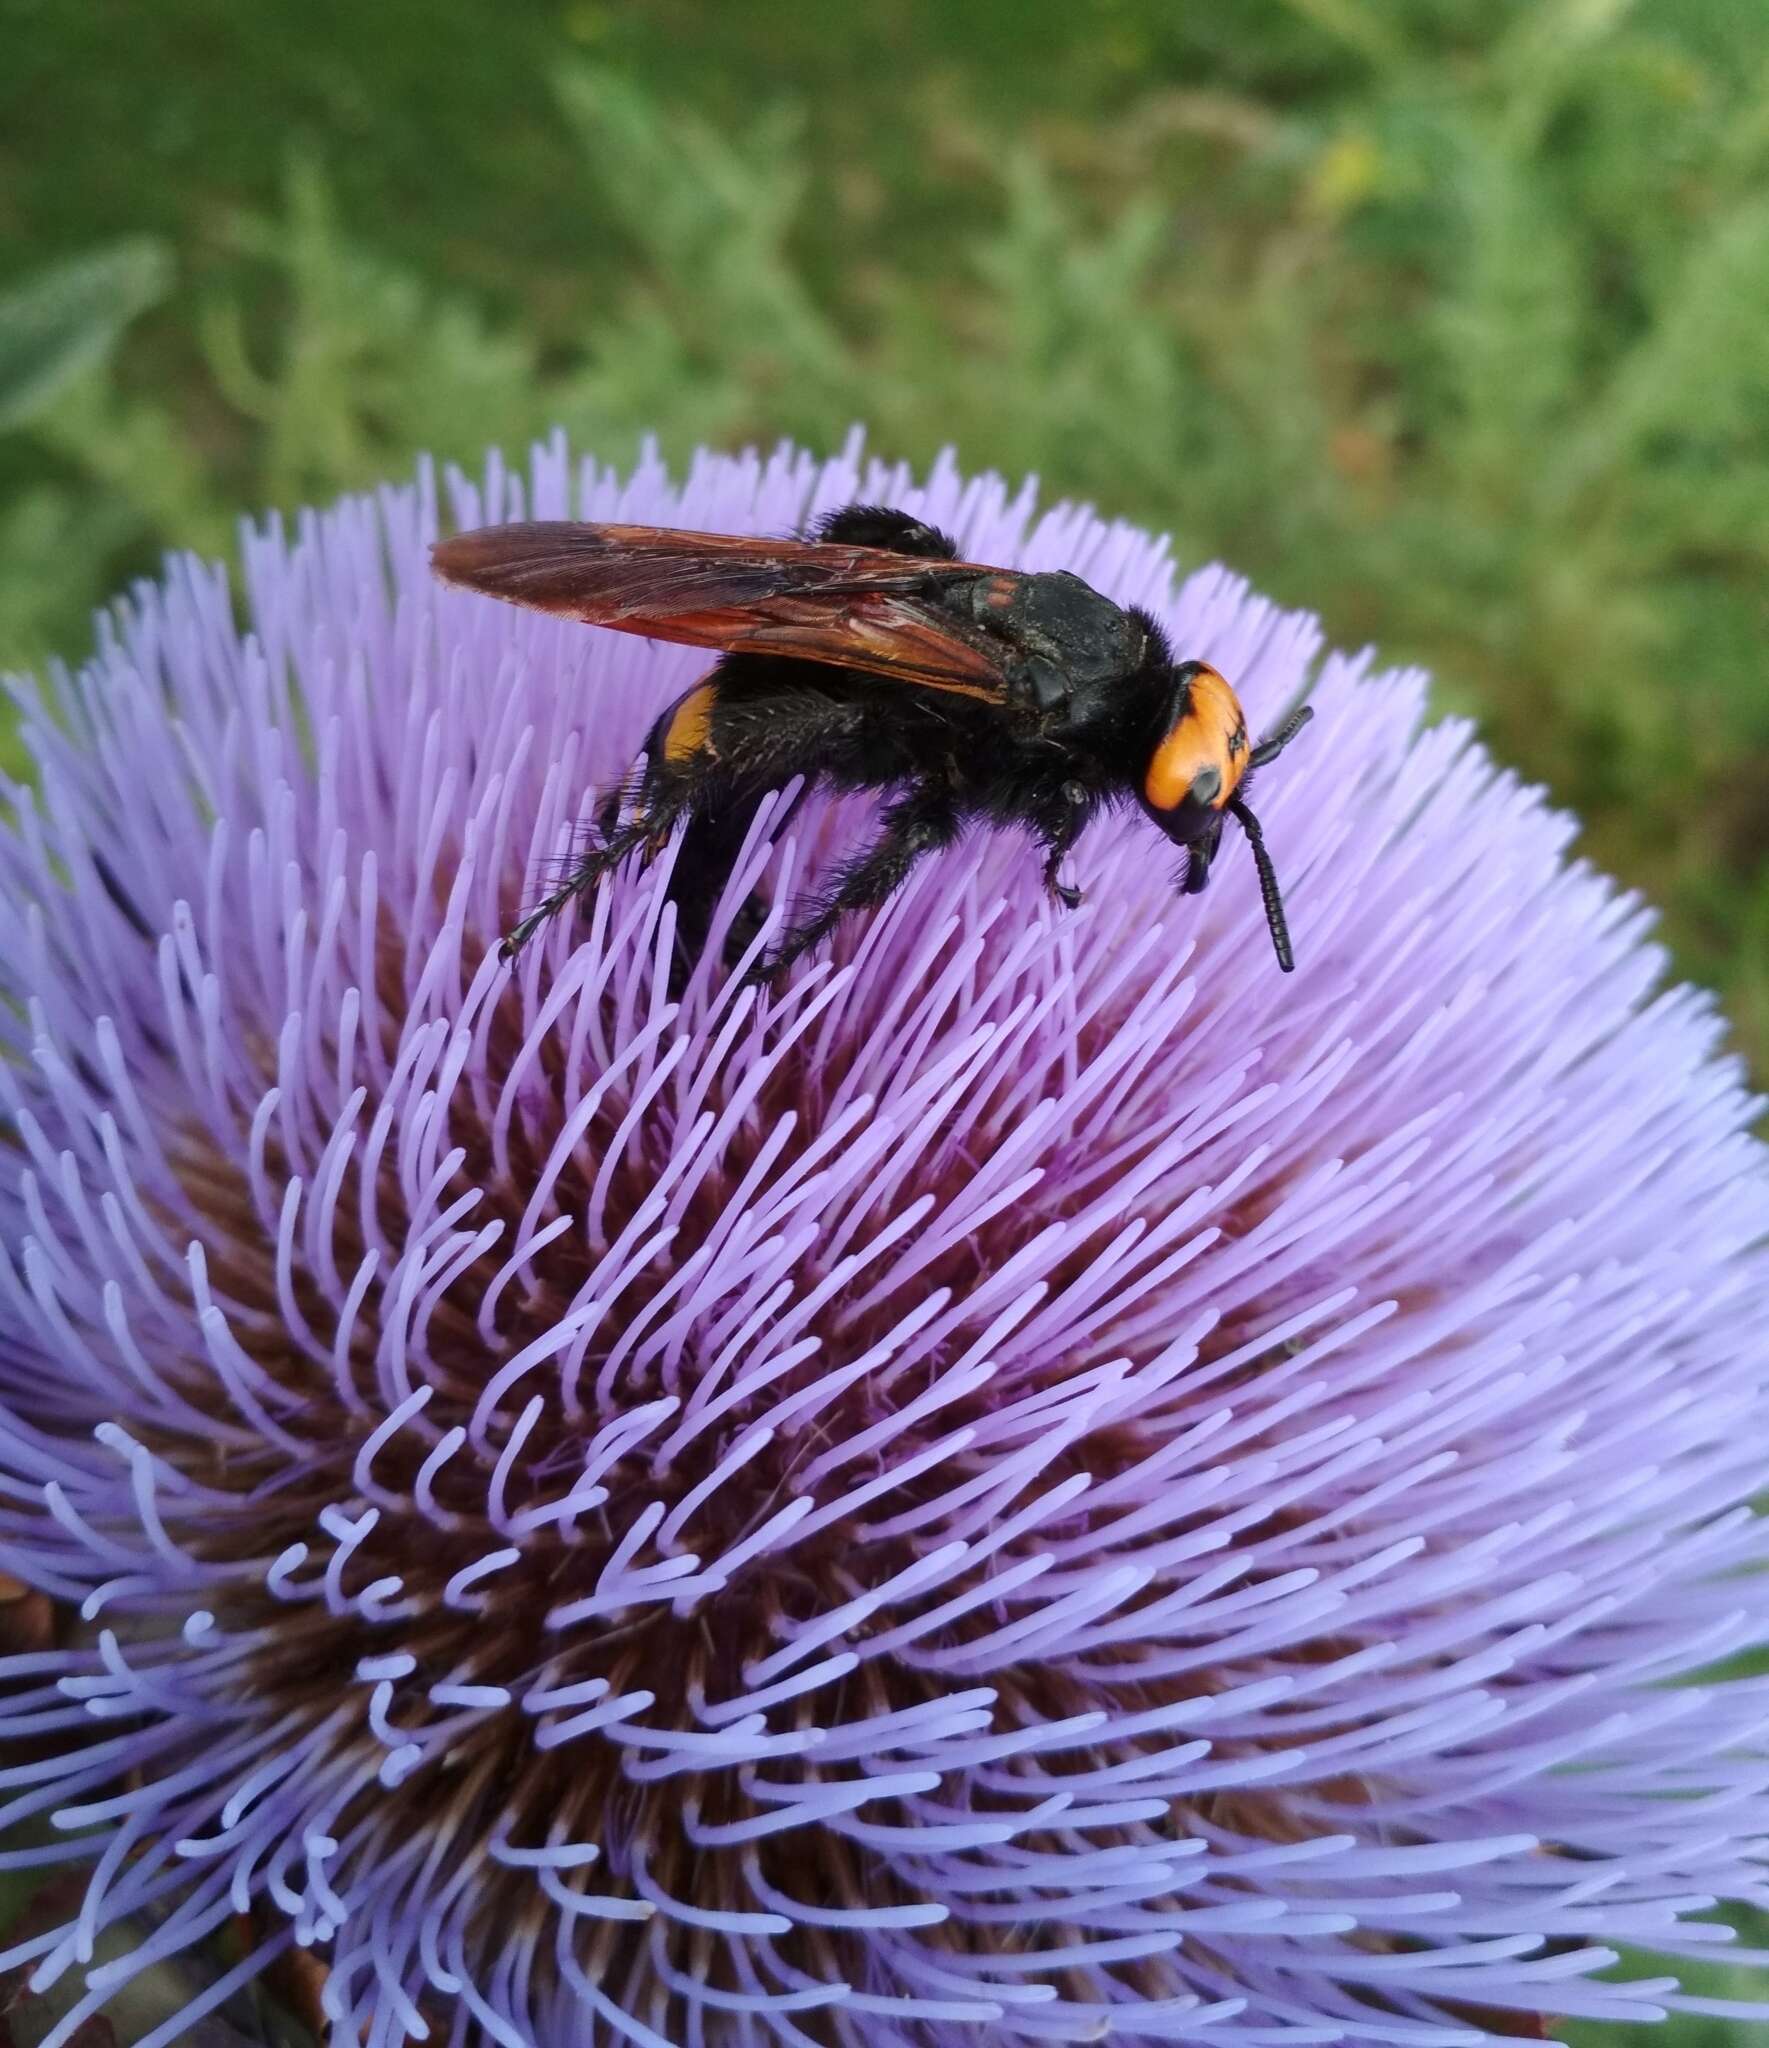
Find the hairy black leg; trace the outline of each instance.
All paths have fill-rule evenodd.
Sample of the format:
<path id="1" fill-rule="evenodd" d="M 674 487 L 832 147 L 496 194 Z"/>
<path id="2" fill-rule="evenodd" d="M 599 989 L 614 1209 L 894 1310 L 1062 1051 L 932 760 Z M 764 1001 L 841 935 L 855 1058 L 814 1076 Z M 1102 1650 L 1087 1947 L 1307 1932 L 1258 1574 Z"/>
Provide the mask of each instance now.
<path id="1" fill-rule="evenodd" d="M 711 923 L 761 803 L 761 794 L 757 793 L 707 805 L 690 816 L 672 873 L 670 893 L 677 906 L 677 972 L 683 982 L 705 947 Z"/>
<path id="2" fill-rule="evenodd" d="M 651 803 L 625 824 L 602 830 L 599 840 L 579 858 L 561 883 L 521 918 L 501 942 L 499 950 L 502 960 L 511 960 L 544 924 L 590 890 L 640 847 L 656 848 L 669 834 L 683 806 L 668 793 L 659 793 Z M 598 811 L 599 821 L 608 817 L 607 799 Z"/>
<path id="3" fill-rule="evenodd" d="M 671 995 L 680 996 L 705 950 L 720 903 L 767 792 L 757 791 L 714 801 L 691 813 L 672 871 L 669 893 L 677 908 L 676 953 L 671 982 Z M 765 921 L 768 905 L 760 890 L 752 890 L 730 919 L 723 938 L 722 952 L 726 966 L 734 966 L 749 949 Z M 790 805 L 775 809 L 770 824 L 770 834 L 778 839 L 808 794 L 802 789 Z"/>
<path id="4" fill-rule="evenodd" d="M 631 776 L 607 791 L 597 804 L 594 815 L 595 829 L 601 839 L 606 840 L 614 834 L 618 828 L 621 809 L 629 794 L 634 794 Z"/>
<path id="5" fill-rule="evenodd" d="M 813 914 L 788 930 L 773 955 L 757 968 L 754 979 L 771 981 L 829 934 L 848 914 L 885 901 L 905 882 L 918 862 L 927 854 L 953 842 L 961 822 L 947 790 L 921 786 L 889 806 L 884 815 L 884 830 L 871 848 L 845 865 Z"/>
<path id="6" fill-rule="evenodd" d="M 687 809 L 688 823 L 671 875 L 670 895 L 677 908 L 677 946 L 671 986 L 680 994 L 704 950 L 718 906 L 766 794 L 802 775 L 808 784 L 828 775 L 842 777 L 863 762 L 865 712 L 856 702 L 800 686 L 781 689 L 769 665 L 737 658 L 719 665 L 720 701 L 714 736 L 722 754 L 745 765 L 739 782 L 719 768 L 698 784 Z M 754 894 L 732 919 L 723 946 L 727 962 L 735 962 L 750 946 L 767 912 L 762 898 Z M 776 810 L 772 830 L 783 829 L 791 812 Z"/>
<path id="7" fill-rule="evenodd" d="M 1043 873 L 1044 885 L 1051 895 L 1068 910 L 1078 908 L 1083 900 L 1083 891 L 1071 884 L 1064 884 L 1059 877 L 1060 867 L 1090 817 L 1093 805 L 1089 790 L 1079 782 L 1069 781 L 1062 785 L 1050 807 L 1038 817 L 1037 830 L 1046 851 Z"/>
<path id="8" fill-rule="evenodd" d="M 544 923 L 595 887 L 637 849 L 658 850 L 677 824 L 687 819 L 687 830 L 672 871 L 668 893 L 677 910 L 677 944 L 671 984 L 678 994 L 703 949 L 715 910 L 765 793 L 801 775 L 811 779 L 850 771 L 863 761 L 865 712 L 856 702 L 804 686 L 799 678 L 809 665 L 766 663 L 736 656 L 718 664 L 712 735 L 702 751 L 672 762 L 660 753 L 661 734 L 653 732 L 651 756 L 636 779 L 630 775 L 604 795 L 594 810 L 598 838 L 552 891 L 529 911 L 501 943 L 502 958 L 511 958 Z M 628 822 L 620 823 L 620 811 L 630 796 L 634 807 Z M 743 937 L 740 952 L 754 935 L 759 915 Z M 744 773 L 734 779 L 729 762 L 741 761 Z"/>

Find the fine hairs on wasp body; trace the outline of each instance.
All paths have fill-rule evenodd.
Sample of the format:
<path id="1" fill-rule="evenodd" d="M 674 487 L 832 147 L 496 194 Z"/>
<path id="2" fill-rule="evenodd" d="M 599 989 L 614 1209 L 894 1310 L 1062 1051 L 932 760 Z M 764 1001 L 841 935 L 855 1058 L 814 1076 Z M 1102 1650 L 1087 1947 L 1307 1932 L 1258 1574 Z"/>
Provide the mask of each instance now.
<path id="1" fill-rule="evenodd" d="M 798 777 L 802 790 L 873 791 L 883 798 L 879 837 L 844 862 L 753 973 L 772 980 L 853 913 L 887 901 L 921 861 L 974 823 L 1021 828 L 1041 850 L 1045 888 L 1070 909 L 1082 896 L 1059 872 L 1080 834 L 1104 809 L 1132 802 L 1187 856 L 1182 891 L 1204 889 L 1228 818 L 1247 835 L 1279 969 L 1295 965 L 1277 874 L 1247 795 L 1251 774 L 1276 759 L 1312 716 L 1305 706 L 1254 745 L 1232 685 L 1209 663 L 1176 658 L 1148 612 L 1119 606 L 1069 572 L 1017 572 L 962 561 L 948 536 L 899 510 L 855 504 L 826 516 L 805 540 L 777 540 L 628 526 L 543 521 L 484 528 L 437 543 L 432 560 L 440 577 L 484 594 L 590 624 L 716 650 L 719 660 L 655 721 L 633 774 L 600 803 L 595 837 L 502 943 L 505 957 L 637 851 L 649 855 L 682 830 L 671 883 L 682 963 L 698 958 L 715 908 L 764 796 Z"/>

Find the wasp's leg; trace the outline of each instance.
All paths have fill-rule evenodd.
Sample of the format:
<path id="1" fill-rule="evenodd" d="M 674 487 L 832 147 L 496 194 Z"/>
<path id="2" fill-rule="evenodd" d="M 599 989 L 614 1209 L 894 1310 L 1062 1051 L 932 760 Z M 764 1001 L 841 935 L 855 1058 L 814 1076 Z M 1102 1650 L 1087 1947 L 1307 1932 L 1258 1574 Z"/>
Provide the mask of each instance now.
<path id="1" fill-rule="evenodd" d="M 637 801 L 639 794 L 639 780 L 629 772 L 627 776 L 607 790 L 596 805 L 594 816 L 595 829 L 600 839 L 606 841 L 618 831 L 621 812 L 629 800 Z"/>
<path id="2" fill-rule="evenodd" d="M 929 787 L 917 789 L 888 807 L 883 832 L 873 846 L 844 867 L 814 913 L 788 931 L 773 955 L 754 972 L 757 980 L 772 980 L 829 934 L 849 913 L 884 902 L 906 881 L 916 864 L 927 854 L 949 844 L 958 836 L 961 820 L 947 790 Z"/>
<path id="3" fill-rule="evenodd" d="M 766 792 L 754 792 L 712 802 L 691 813 L 671 876 L 669 892 L 677 907 L 677 975 L 681 983 L 704 952 L 724 893 L 750 834 Z M 734 965 L 751 946 L 767 914 L 766 899 L 757 890 L 730 917 L 721 948 L 726 965 Z M 774 809 L 769 832 L 777 840 L 809 793 L 802 788 L 790 805 Z"/>
<path id="4" fill-rule="evenodd" d="M 1046 809 L 1036 818 L 1035 826 L 1046 853 L 1043 872 L 1044 885 L 1051 895 L 1068 910 L 1078 908 L 1083 900 L 1082 890 L 1059 879 L 1060 866 L 1091 817 L 1096 801 L 1084 785 L 1073 780 L 1062 784 Z"/>
<path id="5" fill-rule="evenodd" d="M 678 979 L 699 955 L 713 914 L 764 793 L 800 774 L 810 777 L 847 765 L 859 743 L 864 715 L 856 705 L 806 691 L 790 673 L 772 697 L 752 691 L 735 703 L 724 663 L 660 718 L 648 741 L 648 758 L 636 784 L 630 775 L 595 808 L 598 838 L 555 889 L 523 917 L 502 942 L 502 956 L 508 960 L 545 923 L 643 848 L 655 852 L 685 818 L 689 825 L 668 886 L 678 917 Z M 623 824 L 619 813 L 630 796 L 634 809 Z"/>
<path id="6" fill-rule="evenodd" d="M 610 821 L 607 800 L 597 810 L 602 837 L 578 858 L 562 882 L 520 919 L 500 943 L 500 957 L 508 962 L 526 945 L 539 928 L 581 896 L 596 888 L 599 882 L 641 847 L 654 850 L 665 840 L 685 807 L 685 797 L 667 789 L 653 793 L 643 808 L 624 824 Z"/>
<path id="7" fill-rule="evenodd" d="M 720 664 L 713 677 L 716 693 L 704 748 L 667 771 L 674 777 L 689 776 L 688 824 L 671 875 L 670 895 L 677 907 L 677 981 L 682 983 L 704 950 L 721 900 L 765 795 L 800 776 L 806 780 L 793 809 L 818 780 L 849 781 L 866 770 L 866 711 L 856 701 L 807 687 L 799 673 L 805 666 L 738 656 Z M 766 913 L 766 905 L 754 895 L 731 920 L 722 949 L 730 962 L 747 951 Z M 772 828 L 777 835 L 786 825 L 790 811 L 775 810 Z"/>

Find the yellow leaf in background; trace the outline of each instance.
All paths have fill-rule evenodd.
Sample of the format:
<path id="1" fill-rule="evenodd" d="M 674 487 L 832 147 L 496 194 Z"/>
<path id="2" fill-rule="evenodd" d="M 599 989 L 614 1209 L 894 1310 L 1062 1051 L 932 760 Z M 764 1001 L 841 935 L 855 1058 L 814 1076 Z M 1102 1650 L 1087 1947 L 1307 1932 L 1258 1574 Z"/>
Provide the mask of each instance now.
<path id="1" fill-rule="evenodd" d="M 1368 133 L 1354 132 L 1336 137 L 1322 152 L 1304 186 L 1304 203 L 1309 214 L 1330 222 L 1338 222 L 1357 210 L 1380 187 L 1384 166 L 1381 150 Z"/>

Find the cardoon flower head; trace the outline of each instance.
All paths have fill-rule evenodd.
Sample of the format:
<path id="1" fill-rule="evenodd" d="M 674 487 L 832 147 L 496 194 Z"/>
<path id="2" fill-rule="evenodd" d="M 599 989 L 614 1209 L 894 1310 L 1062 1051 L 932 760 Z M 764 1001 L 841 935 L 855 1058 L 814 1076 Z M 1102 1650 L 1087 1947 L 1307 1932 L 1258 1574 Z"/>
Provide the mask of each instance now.
<path id="1" fill-rule="evenodd" d="M 430 482 L 247 535 L 241 624 L 221 573 L 186 560 L 116 613 L 88 669 L 23 697 L 39 771 L 0 837 L 6 1147 L 0 1173 L 0 1565 L 55 1606 L 55 1636 L 4 1666 L 6 1862 L 79 1874 L 69 1918 L 13 1945 L 38 1984 L 85 1982 L 50 2048 L 133 1975 L 241 1920 L 246 1948 L 152 2048 L 277 1959 L 306 1950 L 337 2042 L 584 2043 L 1471 2042 L 1563 2014 L 1650 2020 L 1681 2004 L 1677 1965 L 1723 1938 L 1714 1902 L 1769 1900 L 1769 1701 L 1711 1668 L 1768 1636 L 1761 1523 L 1769 1175 L 1705 1000 L 1659 993 L 1640 906 L 1564 859 L 1569 830 L 1452 724 L 1421 730 L 1422 679 L 1319 652 L 1318 630 L 1209 569 L 1176 585 L 1154 539 L 938 466 L 927 479 L 785 453 L 610 476 L 549 449 L 518 479 L 449 480 L 450 524 L 562 515 L 778 533 L 854 497 L 901 504 L 958 533 L 973 559 L 1074 569 L 1233 677 L 1259 729 L 1311 692 L 1311 751 L 1261 792 L 1301 968 L 1274 971 L 1246 847 L 1230 842 L 1209 895 L 1182 900 L 1139 819 L 1095 829 L 1076 855 L 1087 907 L 1053 911 L 1018 840 L 972 838 L 765 997 L 710 954 L 674 996 L 668 862 L 627 872 L 509 965 L 496 943 L 701 655 L 559 624 L 435 585 Z M 864 823 L 851 801 L 756 825 L 726 903 L 788 900 Z M 121 1921 L 152 1930 L 121 1955 L 99 1944 Z"/>

